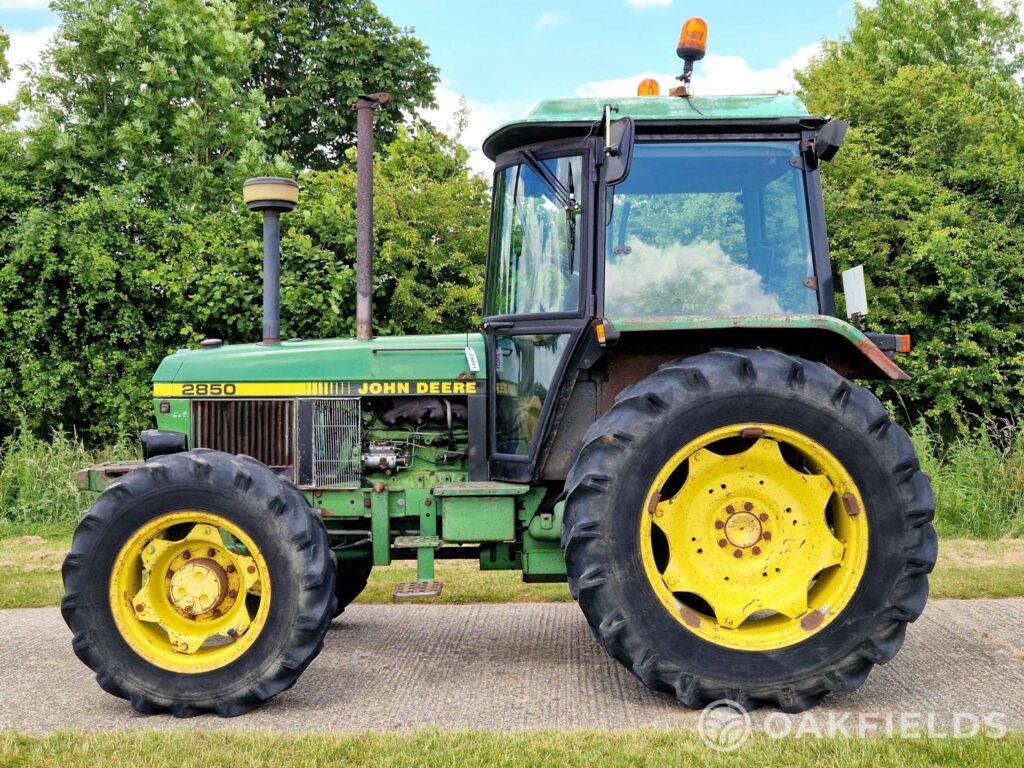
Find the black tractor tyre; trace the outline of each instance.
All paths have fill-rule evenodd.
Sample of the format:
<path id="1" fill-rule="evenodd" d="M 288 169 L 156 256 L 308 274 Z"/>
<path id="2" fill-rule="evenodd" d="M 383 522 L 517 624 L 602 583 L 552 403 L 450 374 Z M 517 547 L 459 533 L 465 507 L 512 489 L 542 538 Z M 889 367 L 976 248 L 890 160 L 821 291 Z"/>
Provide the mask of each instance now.
<path id="1" fill-rule="evenodd" d="M 62 569 L 64 593 L 60 610 L 74 635 L 72 646 L 77 656 L 96 673 L 98 684 L 110 694 L 129 700 L 133 709 L 143 714 L 168 713 L 184 718 L 210 712 L 231 718 L 251 710 L 291 687 L 322 648 L 335 606 L 335 565 L 324 526 L 295 486 L 253 458 L 196 448 L 192 452 L 156 457 L 109 485 L 79 523 Z M 236 525 L 251 538 L 265 560 L 272 587 L 269 612 L 260 633 L 243 655 L 225 666 L 207 672 L 184 674 L 154 665 L 137 654 L 123 638 L 114 621 L 109 595 L 112 569 L 123 545 L 142 525 L 165 513 L 188 510 L 217 514 Z"/>
<path id="2" fill-rule="evenodd" d="M 333 615 L 334 619 L 341 615 L 346 607 L 353 602 L 366 587 L 373 566 L 371 561 L 361 561 L 349 563 L 339 562 L 337 566 L 336 596 L 337 602 Z"/>
<path id="3" fill-rule="evenodd" d="M 690 708 L 701 708 L 718 699 L 734 700 L 747 709 L 772 704 L 790 713 L 807 710 L 830 692 L 850 692 L 861 686 L 873 665 L 890 661 L 902 645 L 907 624 L 918 617 L 926 604 L 929 574 L 937 557 L 937 539 L 933 528 L 934 498 L 928 477 L 922 472 L 911 440 L 870 392 L 848 381 L 824 365 L 768 350 L 719 350 L 665 364 L 653 374 L 621 392 L 613 406 L 591 428 L 566 483 L 567 496 L 562 533 L 570 588 L 600 644 L 653 690 L 671 693 Z M 800 431 L 822 444 L 842 463 L 860 489 L 869 517 L 867 566 L 849 603 L 826 627 L 795 645 L 767 651 L 738 650 L 711 642 L 686 629 L 660 602 L 640 560 L 640 523 L 645 497 L 660 468 L 684 445 L 715 428 L 746 422 L 768 423 Z"/>

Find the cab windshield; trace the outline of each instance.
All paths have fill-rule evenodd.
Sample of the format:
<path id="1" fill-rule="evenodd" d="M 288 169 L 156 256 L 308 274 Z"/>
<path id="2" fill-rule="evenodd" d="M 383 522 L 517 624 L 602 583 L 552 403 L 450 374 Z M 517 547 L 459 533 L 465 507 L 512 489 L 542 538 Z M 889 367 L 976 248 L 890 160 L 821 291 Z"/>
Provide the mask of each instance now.
<path id="1" fill-rule="evenodd" d="M 790 162 L 800 154 L 796 141 L 739 141 L 727 142 L 637 143 L 630 172 L 624 182 L 608 191 L 606 218 L 605 316 L 611 319 L 675 316 L 720 316 L 819 312 L 813 267 L 803 172 Z"/>

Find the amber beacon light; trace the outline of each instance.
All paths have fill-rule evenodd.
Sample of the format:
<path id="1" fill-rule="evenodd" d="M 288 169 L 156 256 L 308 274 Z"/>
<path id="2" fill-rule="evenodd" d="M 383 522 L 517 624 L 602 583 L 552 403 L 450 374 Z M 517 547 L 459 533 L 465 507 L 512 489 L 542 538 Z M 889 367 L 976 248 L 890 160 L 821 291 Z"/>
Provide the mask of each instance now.
<path id="1" fill-rule="evenodd" d="M 702 18 L 694 17 L 687 20 L 683 25 L 677 47 L 677 55 L 685 61 L 684 73 L 677 79 L 683 82 L 684 95 L 689 95 L 689 85 L 691 81 L 694 63 L 704 58 L 707 49 L 708 25 Z"/>
<path id="2" fill-rule="evenodd" d="M 649 78 L 644 80 L 638 85 L 637 96 L 656 96 L 660 95 L 660 86 L 656 80 Z"/>
<path id="3" fill-rule="evenodd" d="M 703 59 L 707 51 L 708 24 L 701 18 L 695 17 L 687 20 L 683 25 L 677 47 L 677 53 L 679 57 L 690 63 Z"/>

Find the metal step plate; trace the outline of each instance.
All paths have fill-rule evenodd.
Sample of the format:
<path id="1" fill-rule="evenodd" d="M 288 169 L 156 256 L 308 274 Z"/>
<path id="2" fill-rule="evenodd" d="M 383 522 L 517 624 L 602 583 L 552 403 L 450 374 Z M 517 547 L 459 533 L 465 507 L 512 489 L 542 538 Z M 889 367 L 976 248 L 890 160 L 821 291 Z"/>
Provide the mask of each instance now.
<path id="1" fill-rule="evenodd" d="M 437 548 L 441 547 L 443 543 L 438 536 L 399 536 L 395 538 L 393 546 L 396 548 Z"/>
<path id="2" fill-rule="evenodd" d="M 425 598 L 436 597 L 441 594 L 443 586 L 442 582 L 438 581 L 416 581 L 397 584 L 393 592 L 393 597 L 397 599 Z"/>

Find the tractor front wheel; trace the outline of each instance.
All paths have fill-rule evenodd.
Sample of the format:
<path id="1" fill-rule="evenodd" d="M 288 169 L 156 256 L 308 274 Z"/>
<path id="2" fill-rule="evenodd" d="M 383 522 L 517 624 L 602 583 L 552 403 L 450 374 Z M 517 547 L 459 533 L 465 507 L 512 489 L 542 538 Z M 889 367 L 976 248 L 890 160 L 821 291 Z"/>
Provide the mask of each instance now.
<path id="1" fill-rule="evenodd" d="M 109 486 L 81 521 L 63 567 L 63 616 L 74 634 L 73 647 L 79 658 L 95 671 L 99 685 L 113 695 L 129 700 L 136 711 L 190 716 L 210 712 L 229 717 L 242 714 L 290 687 L 321 649 L 335 605 L 335 564 L 323 525 L 296 487 L 254 459 L 205 450 L 154 458 Z"/>
<path id="2" fill-rule="evenodd" d="M 563 535 L 570 586 L 600 643 L 651 688 L 673 693 L 688 706 L 701 707 L 717 699 L 731 699 L 748 709 L 770 703 L 788 711 L 803 711 L 832 691 L 853 691 L 865 680 L 872 665 L 890 660 L 902 644 L 906 626 L 922 612 L 937 548 L 933 527 L 934 498 L 910 440 L 874 396 L 822 365 L 768 350 L 718 351 L 671 363 L 624 391 L 613 406 L 591 429 L 568 480 Z"/>

